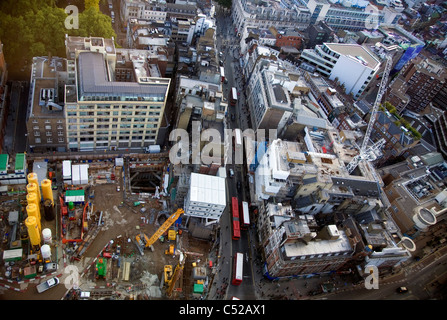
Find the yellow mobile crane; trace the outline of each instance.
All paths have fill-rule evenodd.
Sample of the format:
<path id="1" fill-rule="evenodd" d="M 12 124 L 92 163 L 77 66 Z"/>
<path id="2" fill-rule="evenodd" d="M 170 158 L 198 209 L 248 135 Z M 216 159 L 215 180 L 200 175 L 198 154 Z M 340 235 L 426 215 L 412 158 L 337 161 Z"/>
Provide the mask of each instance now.
<path id="1" fill-rule="evenodd" d="M 167 282 L 166 280 L 167 288 L 168 286 L 166 293 L 167 297 L 171 297 L 172 293 L 172 292 L 177 281 L 180 277 L 183 271 L 184 266 L 186 259 L 186 253 L 179 251 L 179 255 L 180 255 L 178 264 L 177 265 L 172 276 Z M 169 268 L 166 268 L 167 267 L 166 265 L 164 270 L 169 270 Z M 171 268 L 171 273 L 172 271 L 172 266 L 170 266 Z"/>
<path id="2" fill-rule="evenodd" d="M 151 247 L 152 252 L 154 250 L 153 249 L 152 245 L 162 236 L 164 232 L 170 228 L 180 216 L 184 213 L 183 209 L 179 208 L 179 209 L 169 217 L 157 231 L 153 234 L 151 238 L 147 239 L 147 237 L 144 237 L 145 239 L 144 247 Z M 138 243 L 140 243 L 140 236 L 136 237 Z"/>

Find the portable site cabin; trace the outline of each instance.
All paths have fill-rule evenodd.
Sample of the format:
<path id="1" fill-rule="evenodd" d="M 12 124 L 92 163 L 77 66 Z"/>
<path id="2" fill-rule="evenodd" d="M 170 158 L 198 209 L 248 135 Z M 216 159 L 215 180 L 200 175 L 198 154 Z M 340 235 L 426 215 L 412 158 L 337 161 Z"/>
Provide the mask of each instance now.
<path id="1" fill-rule="evenodd" d="M 72 202 L 73 203 L 84 203 L 85 201 L 85 194 L 84 190 L 80 189 L 82 190 L 67 190 L 65 196 L 65 202 L 68 203 Z"/>

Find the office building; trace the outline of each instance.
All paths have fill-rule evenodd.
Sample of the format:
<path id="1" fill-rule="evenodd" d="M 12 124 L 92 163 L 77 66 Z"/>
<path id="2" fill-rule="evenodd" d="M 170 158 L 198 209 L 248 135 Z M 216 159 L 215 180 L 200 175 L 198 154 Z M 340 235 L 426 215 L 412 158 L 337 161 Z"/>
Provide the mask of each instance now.
<path id="1" fill-rule="evenodd" d="M 380 68 L 380 61 L 369 49 L 362 45 L 352 44 L 325 43 L 321 46 L 317 45 L 314 49 L 304 49 L 300 58 L 305 62 L 316 67 L 316 71 L 332 80 L 338 81 L 344 87 L 347 94 L 352 94 L 354 99 L 358 99 L 364 91 Z M 346 70 L 351 70 L 347 74 Z"/>
<path id="2" fill-rule="evenodd" d="M 430 106 L 430 103 L 446 84 L 447 74 L 443 66 L 428 58 L 416 57 L 402 67 L 400 74 L 395 82 L 397 82 L 394 87 L 390 92 L 391 97 L 398 101 L 396 101 L 399 108 L 397 112 L 401 113 L 406 109 L 416 112 L 421 112 Z M 393 94 L 399 95 L 400 93 L 404 97 L 400 99 Z"/>
<path id="3" fill-rule="evenodd" d="M 75 87 L 76 78 L 74 61 L 70 61 L 64 58 L 54 57 L 34 57 L 32 62 L 30 84 L 30 92 L 27 113 L 27 131 L 29 148 L 31 152 L 62 152 L 67 151 L 67 133 L 65 111 L 65 86 L 71 87 Z"/>
<path id="4" fill-rule="evenodd" d="M 299 30 L 303 30 L 309 26 L 311 13 L 304 3 L 297 0 L 286 0 L 281 2 L 269 0 L 260 3 L 259 1 L 251 0 L 232 1 L 232 12 L 233 24 L 237 30 L 242 30 L 244 26 L 259 27 L 268 28 L 272 26 L 276 28 L 296 28 Z"/>
<path id="5" fill-rule="evenodd" d="M 162 77 L 161 70 L 165 69 L 166 61 L 155 59 L 150 51 L 140 50 L 115 49 L 113 39 L 73 37 L 66 36 L 67 59 L 55 57 L 35 57 L 33 61 L 27 121 L 28 136 L 30 149 L 34 152 L 61 151 L 126 150 L 141 150 L 151 144 L 163 144 L 164 138 L 160 133 L 165 125 L 164 111 L 170 80 Z"/>
<path id="6" fill-rule="evenodd" d="M 185 215 L 195 217 L 202 218 L 208 220 L 219 220 L 226 207 L 226 195 L 225 178 L 218 177 L 204 174 L 191 173 L 190 180 L 190 187 L 184 205 L 185 211 Z"/>

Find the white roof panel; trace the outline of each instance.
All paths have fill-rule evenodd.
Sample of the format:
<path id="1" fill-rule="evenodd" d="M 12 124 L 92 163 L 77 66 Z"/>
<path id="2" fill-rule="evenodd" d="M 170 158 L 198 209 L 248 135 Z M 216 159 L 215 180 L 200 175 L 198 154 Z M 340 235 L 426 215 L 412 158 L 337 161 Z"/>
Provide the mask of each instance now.
<path id="1" fill-rule="evenodd" d="M 220 177 L 194 173 L 192 172 L 190 182 L 190 201 L 194 201 L 198 202 L 215 204 L 220 205 L 226 205 L 225 178 Z"/>

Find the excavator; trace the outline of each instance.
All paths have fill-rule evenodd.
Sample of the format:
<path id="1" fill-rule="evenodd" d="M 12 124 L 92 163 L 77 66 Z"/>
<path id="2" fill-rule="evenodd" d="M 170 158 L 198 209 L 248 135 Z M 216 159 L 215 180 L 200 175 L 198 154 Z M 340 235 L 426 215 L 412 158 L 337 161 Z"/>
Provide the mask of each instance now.
<path id="1" fill-rule="evenodd" d="M 165 233 L 175 222 L 184 212 L 183 208 L 179 208 L 167 219 L 153 235 L 149 239 L 144 233 L 140 233 L 142 234 L 136 236 L 136 240 L 139 245 L 144 248 L 151 247 L 152 252 L 154 250 L 153 249 L 152 245 Z"/>

